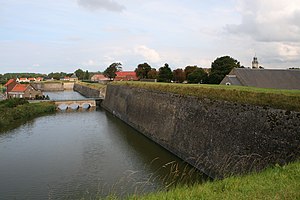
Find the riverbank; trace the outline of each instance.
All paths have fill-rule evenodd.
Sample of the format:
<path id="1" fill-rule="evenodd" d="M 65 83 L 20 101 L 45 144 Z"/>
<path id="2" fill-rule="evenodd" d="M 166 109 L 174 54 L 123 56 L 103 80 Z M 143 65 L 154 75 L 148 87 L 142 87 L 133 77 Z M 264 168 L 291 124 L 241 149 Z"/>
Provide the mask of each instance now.
<path id="1" fill-rule="evenodd" d="M 48 114 L 54 113 L 56 110 L 56 108 L 54 104 L 49 102 L 45 102 L 35 103 L 29 104 L 27 100 L 21 99 L 10 99 L 6 100 L 0 101 L 0 133 L 3 131 L 15 128 L 16 127 L 21 124 L 33 119 L 33 118 Z"/>
<path id="2" fill-rule="evenodd" d="M 300 161 L 292 163 L 282 167 L 277 165 L 267 169 L 260 173 L 255 173 L 244 176 L 226 178 L 226 179 L 195 185 L 190 187 L 184 186 L 179 186 L 169 191 L 154 193 L 143 196 L 132 196 L 127 199 L 131 199 L 147 200 L 162 199 L 228 199 L 232 200 L 245 199 L 300 199 Z"/>

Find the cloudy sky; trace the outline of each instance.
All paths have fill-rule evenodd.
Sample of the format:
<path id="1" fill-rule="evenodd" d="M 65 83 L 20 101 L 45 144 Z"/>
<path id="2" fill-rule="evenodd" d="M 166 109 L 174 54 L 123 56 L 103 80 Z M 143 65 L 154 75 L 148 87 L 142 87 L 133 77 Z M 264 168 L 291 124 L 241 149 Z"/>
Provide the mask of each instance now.
<path id="1" fill-rule="evenodd" d="M 47 73 L 59 71 L 72 72 L 79 68 L 91 71 L 102 71 L 113 62 L 122 62 L 124 70 L 134 70 L 139 63 L 147 62 L 157 69 L 167 62 L 172 69 L 183 68 L 188 65 L 197 65 L 201 67 L 209 67 L 216 58 L 224 55 L 228 55 L 240 61 L 242 65 L 247 67 L 251 65 L 252 58 L 256 54 L 261 65 L 267 68 L 279 68 L 300 67 L 300 0 L 212 0 L 208 1 L 192 0 L 153 0 L 149 1 L 139 0 L 0 0 L 0 73 L 15 72 L 34 72 Z"/>

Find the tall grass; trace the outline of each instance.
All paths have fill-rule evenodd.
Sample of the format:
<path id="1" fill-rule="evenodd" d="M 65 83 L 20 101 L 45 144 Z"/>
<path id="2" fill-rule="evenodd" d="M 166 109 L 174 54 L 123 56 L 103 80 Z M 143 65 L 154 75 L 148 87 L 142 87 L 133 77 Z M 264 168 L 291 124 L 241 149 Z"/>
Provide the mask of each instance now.
<path id="1" fill-rule="evenodd" d="M 300 162 L 296 162 L 282 167 L 277 165 L 260 173 L 253 173 L 248 175 L 236 177 L 231 177 L 221 180 L 200 184 L 196 184 L 193 186 L 189 186 L 185 185 L 176 187 L 168 191 L 163 191 L 142 196 L 136 195 L 129 197 L 128 199 L 154 200 L 155 199 L 229 199 L 227 200 L 243 199 L 300 199 Z"/>
<path id="2" fill-rule="evenodd" d="M 141 88 L 150 90 L 154 91 L 167 92 L 177 94 L 183 96 L 194 96 L 200 98 L 206 98 L 214 100 L 222 100 L 244 104 L 248 104 L 260 106 L 269 107 L 293 111 L 300 111 L 300 90 L 284 90 L 261 88 L 235 86 L 213 85 L 178 84 L 162 83 L 131 82 L 114 82 L 113 85 L 117 85 L 137 88 Z"/>
<path id="3" fill-rule="evenodd" d="M 27 100 L 21 99 L 7 99 L 9 100 L 0 101 L 0 132 L 14 128 L 23 123 L 36 117 L 46 114 L 53 113 L 56 111 L 56 107 L 53 103 L 47 102 L 43 102 L 39 103 L 29 104 Z"/>

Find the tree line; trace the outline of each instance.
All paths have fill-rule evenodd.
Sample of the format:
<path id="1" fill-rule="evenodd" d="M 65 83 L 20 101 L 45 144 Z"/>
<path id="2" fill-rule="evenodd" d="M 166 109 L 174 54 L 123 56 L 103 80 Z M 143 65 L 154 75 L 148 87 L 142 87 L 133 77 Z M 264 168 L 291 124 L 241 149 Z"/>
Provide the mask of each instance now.
<path id="1" fill-rule="evenodd" d="M 204 69 L 200 67 L 196 66 L 186 66 L 183 70 L 182 68 L 178 68 L 172 71 L 172 70 L 167 62 L 161 67 L 157 70 L 153 68 L 147 63 L 138 64 L 135 71 L 139 79 L 157 79 L 158 82 L 174 82 L 181 83 L 185 82 L 189 83 L 210 84 L 219 84 L 228 73 L 234 68 L 241 68 L 240 62 L 233 58 L 229 56 L 224 56 L 216 59 L 212 64 L 210 69 Z M 122 63 L 113 63 L 104 71 L 104 75 L 112 80 L 116 77 L 116 72 L 122 70 Z"/>
<path id="2" fill-rule="evenodd" d="M 152 67 L 147 63 L 142 63 L 137 65 L 135 71 L 139 79 L 156 79 L 160 82 L 174 82 L 181 83 L 185 82 L 189 83 L 214 84 L 219 84 L 228 73 L 234 68 L 238 68 L 242 67 L 239 62 L 235 59 L 229 56 L 224 56 L 218 58 L 212 62 L 210 69 L 206 69 L 196 66 L 187 66 L 183 69 L 184 68 L 178 68 L 173 71 L 167 62 L 166 64 L 158 69 Z M 52 79 L 59 80 L 67 76 L 70 77 L 75 74 L 79 80 L 90 80 L 91 76 L 95 74 L 101 72 L 90 72 L 87 70 L 78 69 L 72 73 L 58 72 L 52 72 L 48 74 L 26 73 L 12 73 L 0 74 L 0 83 L 4 83 L 8 80 L 12 78 L 17 78 L 42 77 L 46 79 Z M 107 67 L 103 73 L 104 75 L 112 80 L 116 77 L 116 72 L 122 71 L 122 63 L 116 62 Z"/>

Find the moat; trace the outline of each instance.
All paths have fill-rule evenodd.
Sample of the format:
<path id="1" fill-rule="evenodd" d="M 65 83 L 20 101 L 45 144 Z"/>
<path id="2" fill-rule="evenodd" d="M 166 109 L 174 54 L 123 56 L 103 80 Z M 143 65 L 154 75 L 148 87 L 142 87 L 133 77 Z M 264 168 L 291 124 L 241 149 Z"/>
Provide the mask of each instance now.
<path id="1" fill-rule="evenodd" d="M 132 194 L 137 194 L 160 190 L 180 178 L 188 182 L 199 180 L 202 175 L 189 166 L 185 164 L 179 159 L 132 128 L 102 109 L 95 110 L 58 112 L 53 115 L 40 117 L 25 124 L 13 130 L 0 134 L 0 199 L 73 199 L 103 197 L 113 193 L 120 197 Z M 78 94 L 73 92 L 61 93 L 55 93 L 49 98 L 67 96 L 63 98 L 83 98 Z M 185 175 L 181 177 L 178 171 L 185 171 Z"/>

